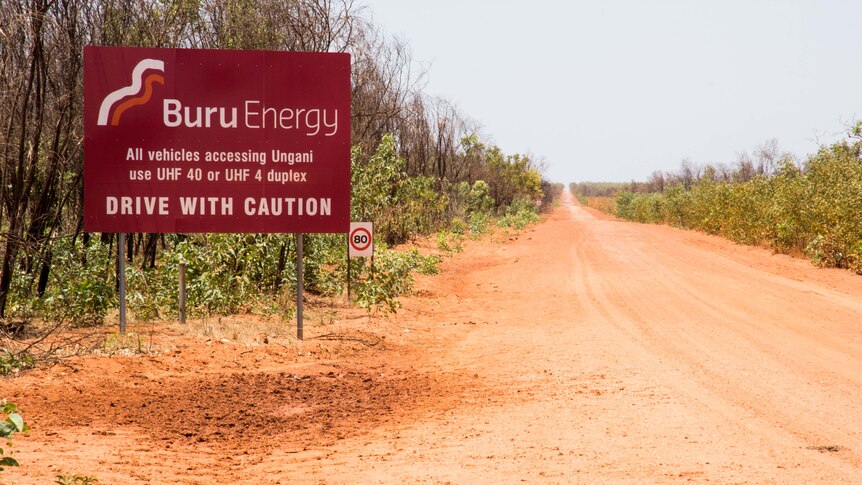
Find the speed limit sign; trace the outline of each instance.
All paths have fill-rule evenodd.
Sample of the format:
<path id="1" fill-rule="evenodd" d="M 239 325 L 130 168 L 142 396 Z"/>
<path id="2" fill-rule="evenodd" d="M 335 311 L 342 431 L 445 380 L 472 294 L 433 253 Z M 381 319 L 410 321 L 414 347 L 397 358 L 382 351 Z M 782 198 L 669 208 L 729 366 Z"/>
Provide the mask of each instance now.
<path id="1" fill-rule="evenodd" d="M 373 257 L 373 223 L 369 222 L 351 222 L 349 236 L 349 257 Z"/>

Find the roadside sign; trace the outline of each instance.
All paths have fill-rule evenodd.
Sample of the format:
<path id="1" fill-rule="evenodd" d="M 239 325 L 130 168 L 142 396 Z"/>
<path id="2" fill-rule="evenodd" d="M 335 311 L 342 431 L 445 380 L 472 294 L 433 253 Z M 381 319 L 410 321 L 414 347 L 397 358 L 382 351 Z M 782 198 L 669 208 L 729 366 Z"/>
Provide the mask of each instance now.
<path id="1" fill-rule="evenodd" d="M 349 257 L 373 257 L 373 223 L 369 222 L 351 222 L 349 236 Z"/>
<path id="2" fill-rule="evenodd" d="M 84 193 L 84 224 L 88 232 L 216 233 L 345 233 L 349 226 L 350 198 L 350 54 L 190 49 L 167 49 L 87 46 L 84 51 L 84 126 L 85 130 Z"/>

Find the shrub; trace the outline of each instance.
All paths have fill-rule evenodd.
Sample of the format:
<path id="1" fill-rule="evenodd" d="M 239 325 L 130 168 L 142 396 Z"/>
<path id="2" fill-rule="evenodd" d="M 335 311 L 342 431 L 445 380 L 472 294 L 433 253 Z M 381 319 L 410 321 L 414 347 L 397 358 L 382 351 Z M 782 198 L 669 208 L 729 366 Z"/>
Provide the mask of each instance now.
<path id="1" fill-rule="evenodd" d="M 440 231 L 437 235 L 437 245 L 440 250 L 448 253 L 457 252 L 461 252 L 463 249 L 462 235 L 456 233 L 447 231 Z"/>
<path id="2" fill-rule="evenodd" d="M 6 349 L 0 349 L 0 375 L 7 375 L 26 369 L 33 367 L 35 364 L 35 359 L 30 355 L 25 352 L 20 352 L 16 353 Z"/>
<path id="3" fill-rule="evenodd" d="M 414 270 L 427 274 L 436 274 L 438 270 L 437 266 L 440 260 L 437 256 L 421 256 L 416 249 L 406 252 L 392 251 L 383 244 L 375 250 L 376 256 L 372 268 L 371 264 L 366 264 L 365 260 L 361 260 L 353 285 L 355 289 L 356 299 L 360 306 L 369 310 L 376 308 L 393 312 L 397 310 L 401 305 L 397 298 L 399 295 L 412 293 L 414 281 L 412 273 Z"/>
<path id="4" fill-rule="evenodd" d="M 31 293 L 32 283 L 26 277 L 19 279 L 13 291 L 14 304 L 10 307 L 10 314 L 24 318 L 30 318 L 37 315 L 44 319 L 61 322 L 68 321 L 72 326 L 81 327 L 100 325 L 106 315 L 109 308 L 116 306 L 117 302 L 115 288 L 115 258 L 109 246 L 98 241 L 92 241 L 86 245 L 79 239 L 74 242 L 69 238 L 63 238 L 56 242 L 53 250 L 51 279 L 43 296 L 39 297 Z"/>
<path id="5" fill-rule="evenodd" d="M 210 234 L 190 236 L 173 236 L 168 240 L 173 244 L 163 251 L 156 267 L 147 269 L 127 268 L 129 307 L 139 319 L 147 319 L 178 315 L 178 280 L 180 263 L 186 263 L 187 307 L 188 315 L 204 315 L 248 312 L 265 307 L 275 290 L 296 280 L 290 252 L 296 247 L 294 235 L 240 234 Z M 327 251 L 317 248 L 320 244 L 313 238 L 306 235 L 306 263 L 309 287 L 313 292 L 320 283 L 320 265 L 330 262 Z M 346 243 L 342 241 L 342 247 L 346 248 Z"/>
<path id="6" fill-rule="evenodd" d="M 471 186 L 467 195 L 467 212 L 471 214 L 474 213 L 486 213 L 490 212 L 494 204 L 494 200 L 490 194 L 490 186 L 483 180 L 477 180 Z"/>
<path id="7" fill-rule="evenodd" d="M 522 198 L 514 199 L 512 204 L 506 208 L 504 216 L 500 218 L 499 223 L 502 227 L 512 227 L 518 229 L 522 229 L 529 224 L 540 220 L 537 205 L 531 200 Z"/>
<path id="8" fill-rule="evenodd" d="M 459 217 L 454 217 L 451 222 L 449 229 L 453 234 L 460 235 L 464 235 L 468 230 L 467 225 L 463 219 Z"/>
<path id="9" fill-rule="evenodd" d="M 467 221 L 470 233 L 475 237 L 488 232 L 488 228 L 489 214 L 482 212 L 474 212 L 468 216 Z"/>
<path id="10" fill-rule="evenodd" d="M 445 213 L 449 200 L 446 195 L 434 189 L 434 178 L 423 176 L 410 177 L 406 172 L 406 162 L 398 156 L 394 137 L 386 135 L 367 162 L 360 164 L 361 154 L 357 148 L 352 153 L 352 185 L 351 212 L 353 220 L 368 221 L 375 221 L 375 230 L 381 239 L 390 244 L 406 241 L 412 235 L 430 232 Z"/>
<path id="11" fill-rule="evenodd" d="M 660 193 L 619 192 L 616 199 L 616 212 L 619 217 L 639 222 L 662 223 L 700 230 L 746 244 L 768 244 L 777 251 L 795 250 L 804 252 L 819 266 L 848 268 L 862 274 L 862 175 L 862 141 L 843 141 L 821 149 L 800 168 L 787 160 L 770 176 L 758 175 L 741 182 L 716 182 L 713 177 L 704 176 L 687 190 L 679 183 Z"/>

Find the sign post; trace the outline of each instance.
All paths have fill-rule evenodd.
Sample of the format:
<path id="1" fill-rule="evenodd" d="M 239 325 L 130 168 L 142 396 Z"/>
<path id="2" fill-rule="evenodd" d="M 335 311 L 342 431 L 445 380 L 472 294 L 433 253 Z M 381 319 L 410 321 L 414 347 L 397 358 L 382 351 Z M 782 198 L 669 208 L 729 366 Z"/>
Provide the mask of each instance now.
<path id="1" fill-rule="evenodd" d="M 303 289 L 304 284 L 303 277 L 303 234 L 299 232 L 296 236 L 297 268 L 297 338 L 301 341 L 303 338 Z"/>
<path id="2" fill-rule="evenodd" d="M 371 261 L 372 279 L 373 277 L 373 222 L 350 222 L 350 230 L 348 234 L 348 250 L 347 289 L 348 303 L 350 299 L 350 259 L 356 257 L 370 257 Z"/>
<path id="3" fill-rule="evenodd" d="M 179 287 L 178 289 L 179 293 L 178 297 L 179 301 L 178 309 L 179 317 L 179 324 L 186 324 L 186 303 L 187 299 L 186 290 L 186 262 L 181 262 L 178 267 L 179 279 Z"/>
<path id="4" fill-rule="evenodd" d="M 126 314 L 126 277 L 125 273 L 126 243 L 125 233 L 118 233 L 118 276 L 119 310 L 119 330 L 121 334 L 125 334 L 127 321 Z"/>
<path id="5" fill-rule="evenodd" d="M 145 48 L 88 46 L 84 50 L 84 193 L 84 229 L 88 232 L 119 232 L 122 247 L 126 233 L 297 233 L 300 249 L 303 233 L 347 233 L 350 210 L 350 55 L 345 53 L 307 53 L 297 52 Z M 125 283 L 121 282 L 121 321 L 125 322 Z"/>
<path id="6" fill-rule="evenodd" d="M 350 296 L 351 274 L 351 269 L 350 244 L 350 236 L 349 232 L 347 236 L 348 244 L 348 252 L 346 260 L 347 267 L 346 274 L 347 302 L 350 303 Z"/>

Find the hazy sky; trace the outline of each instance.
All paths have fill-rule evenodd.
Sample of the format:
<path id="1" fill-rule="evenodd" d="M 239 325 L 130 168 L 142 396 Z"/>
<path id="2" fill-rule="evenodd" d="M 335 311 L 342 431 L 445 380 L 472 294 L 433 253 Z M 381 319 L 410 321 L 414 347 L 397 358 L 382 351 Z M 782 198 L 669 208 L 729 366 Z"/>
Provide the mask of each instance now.
<path id="1" fill-rule="evenodd" d="M 428 67 L 427 93 L 453 99 L 466 115 L 481 122 L 490 136 L 507 152 L 529 152 L 546 157 L 549 178 L 562 182 L 593 180 L 622 181 L 645 178 L 655 169 L 675 169 L 684 157 L 697 162 L 734 162 L 740 151 L 748 151 L 774 137 L 782 148 L 803 156 L 842 136 L 850 122 L 862 116 L 862 1 L 661 0 L 577 1 L 360 0 L 372 11 L 374 22 L 390 34 L 409 41 L 415 58 Z"/>

